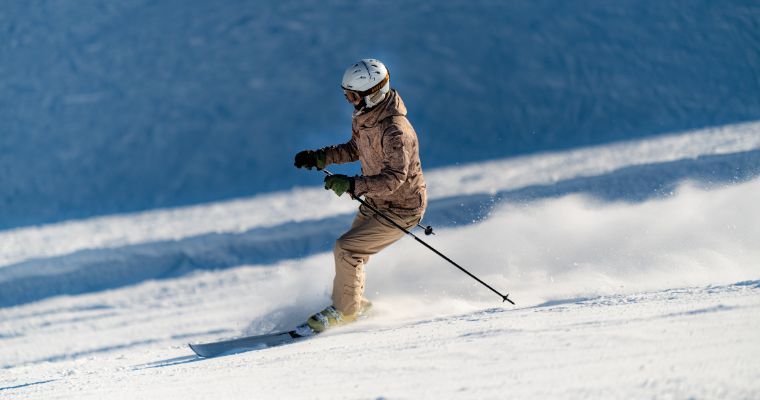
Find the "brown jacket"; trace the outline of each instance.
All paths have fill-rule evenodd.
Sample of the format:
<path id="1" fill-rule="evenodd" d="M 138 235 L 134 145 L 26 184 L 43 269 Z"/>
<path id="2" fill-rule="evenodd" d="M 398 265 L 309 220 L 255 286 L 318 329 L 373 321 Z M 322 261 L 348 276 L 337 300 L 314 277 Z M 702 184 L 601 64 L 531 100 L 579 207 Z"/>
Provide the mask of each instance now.
<path id="1" fill-rule="evenodd" d="M 359 196 L 364 195 L 367 200 L 380 210 L 387 210 L 401 216 L 422 215 L 427 204 L 426 189 L 420 162 L 418 141 L 416 133 L 406 117 L 407 111 L 402 99 L 395 90 L 391 90 L 385 100 L 369 111 L 354 113 L 352 121 L 352 137 L 347 143 L 324 148 L 327 164 L 338 164 L 361 160 L 362 175 L 355 178 L 355 194 Z"/>

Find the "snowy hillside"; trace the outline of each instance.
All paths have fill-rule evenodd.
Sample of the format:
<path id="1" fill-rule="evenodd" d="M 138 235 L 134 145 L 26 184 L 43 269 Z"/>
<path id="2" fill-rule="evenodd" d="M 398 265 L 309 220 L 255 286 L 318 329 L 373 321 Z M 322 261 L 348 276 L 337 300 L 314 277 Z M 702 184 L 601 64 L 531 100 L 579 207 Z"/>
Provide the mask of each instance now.
<path id="1" fill-rule="evenodd" d="M 437 226 L 437 235 L 425 239 L 499 289 L 509 292 L 518 305 L 510 307 L 411 240 L 404 239 L 373 259 L 368 267 L 367 292 L 376 305 L 369 318 L 343 329 L 290 345 L 205 359 L 195 357 L 185 344 L 289 328 L 328 303 L 332 274 L 331 242 L 347 225 L 356 204 L 312 186 L 219 203 L 110 216 L 0 231 L 0 398 L 71 398 L 309 398 L 729 398 L 750 399 L 760 397 L 760 247 L 756 246 L 760 237 L 760 123 L 750 123 L 597 146 L 428 170 L 431 203 L 425 220 Z M 302 172 L 319 183 L 318 173 Z"/>
<path id="2" fill-rule="evenodd" d="M 345 67 L 359 57 L 378 57 L 389 65 L 393 83 L 403 96 L 420 137 L 423 163 L 428 168 L 620 141 L 672 132 L 760 119 L 760 28 L 760 7 L 756 1 L 734 0 L 645 1 L 633 0 L 566 2 L 550 0 L 516 1 L 468 0 L 386 1 L 379 10 L 374 2 L 261 0 L 193 1 L 173 0 L 62 0 L 54 1 L 3 1 L 0 11 L 0 229 L 95 216 L 232 199 L 310 184 L 310 178 L 291 168 L 292 155 L 299 150 L 348 140 L 350 110 L 337 85 Z"/>

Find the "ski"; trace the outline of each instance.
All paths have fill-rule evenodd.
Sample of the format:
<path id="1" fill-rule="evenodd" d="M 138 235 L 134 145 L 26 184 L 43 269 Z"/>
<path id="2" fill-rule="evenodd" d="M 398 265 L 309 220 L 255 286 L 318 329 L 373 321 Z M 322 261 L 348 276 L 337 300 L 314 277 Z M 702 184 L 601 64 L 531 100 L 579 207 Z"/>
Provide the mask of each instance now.
<path id="1" fill-rule="evenodd" d="M 262 335 L 257 335 L 239 338 L 199 344 L 189 344 L 189 347 L 199 356 L 205 358 L 213 357 L 225 354 L 259 349 L 286 344 L 301 338 L 312 336 L 316 334 L 308 325 L 304 324 L 292 330 Z"/>

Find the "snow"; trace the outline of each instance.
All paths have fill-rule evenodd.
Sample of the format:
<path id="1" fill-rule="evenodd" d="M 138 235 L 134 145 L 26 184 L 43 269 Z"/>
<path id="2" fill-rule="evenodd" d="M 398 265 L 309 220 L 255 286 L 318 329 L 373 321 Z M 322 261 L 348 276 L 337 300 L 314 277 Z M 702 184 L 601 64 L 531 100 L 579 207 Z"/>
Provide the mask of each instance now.
<path id="1" fill-rule="evenodd" d="M 372 318 L 340 331 L 286 346 L 204 360 L 193 357 L 179 342 L 201 337 L 189 335 L 162 336 L 165 317 L 178 322 L 179 318 L 148 305 L 148 315 L 120 308 L 72 312 L 81 315 L 86 332 L 75 332 L 79 339 L 102 342 L 106 336 L 115 343 L 76 353 L 65 345 L 49 346 L 67 349 L 69 356 L 51 353 L 48 360 L 12 368 L 3 378 L 1 390 L 11 398 L 227 398 L 500 398 L 507 397 L 524 398 L 756 398 L 759 389 L 757 331 L 760 327 L 760 280 L 721 286 L 695 287 L 576 299 L 515 309 L 446 303 L 447 314 L 400 318 L 395 314 L 399 304 L 382 304 Z M 207 315 L 209 310 L 204 307 L 196 314 L 188 308 L 182 319 L 189 320 L 194 315 Z M 227 315 L 231 308 L 218 304 L 215 310 Z M 132 336 L 133 340 L 112 338 L 116 332 Z M 58 322 L 72 329 L 63 314 Z M 129 328 L 119 324 L 129 320 Z"/>
<path id="2" fill-rule="evenodd" d="M 756 204 L 760 196 L 758 123 L 749 123 L 600 146 L 430 170 L 431 207 L 426 218 L 454 220 L 437 226 L 437 235 L 423 238 L 496 288 L 510 293 L 518 306 L 503 305 L 496 296 L 410 239 L 402 240 L 370 261 L 366 292 L 376 305 L 368 319 L 299 343 L 205 360 L 195 357 L 185 344 L 288 329 L 328 303 L 333 268 L 328 246 L 348 223 L 355 204 L 316 188 L 303 188 L 220 203 L 87 219 L 0 232 L 3 253 L 0 274 L 0 398 L 388 398 L 757 398 L 760 394 L 760 247 L 760 217 Z"/>
<path id="3" fill-rule="evenodd" d="M 348 141 L 350 112 L 339 86 L 343 70 L 358 58 L 377 57 L 389 65 L 393 84 L 403 96 L 420 140 L 425 169 L 655 136 L 665 133 L 760 119 L 760 28 L 760 8 L 756 2 L 703 0 L 646 2 L 631 0 L 577 2 L 537 1 L 393 1 L 383 8 L 372 2 L 278 0 L 185 1 L 181 0 L 61 1 L 4 1 L 0 10 L 0 229 L 238 198 L 312 184 L 312 178 L 290 167 L 296 151 Z"/>

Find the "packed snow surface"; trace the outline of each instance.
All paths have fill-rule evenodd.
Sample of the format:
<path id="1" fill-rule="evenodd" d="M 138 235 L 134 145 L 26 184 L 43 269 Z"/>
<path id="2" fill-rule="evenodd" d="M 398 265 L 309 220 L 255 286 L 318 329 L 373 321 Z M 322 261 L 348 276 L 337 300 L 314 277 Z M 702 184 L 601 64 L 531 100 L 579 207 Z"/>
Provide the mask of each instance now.
<path id="1" fill-rule="evenodd" d="M 437 225 L 437 234 L 424 239 L 518 302 L 512 307 L 416 243 L 406 238 L 370 260 L 366 293 L 376 304 L 367 320 L 289 345 L 205 359 L 196 358 L 185 344 L 287 329 L 328 304 L 333 268 L 328 246 L 348 223 L 356 204 L 315 187 L 208 205 L 111 216 L 0 232 L 3 251 L 0 275 L 0 398 L 43 398 L 325 398 L 760 398 L 760 215 L 757 211 L 760 137 L 755 123 L 642 140 L 428 171 L 432 203 L 426 219 L 452 218 L 458 222 Z M 488 203 L 475 218 L 469 218 L 480 203 Z"/>

